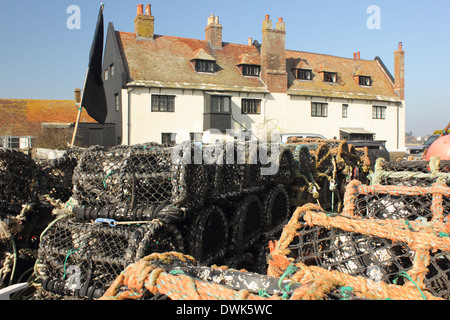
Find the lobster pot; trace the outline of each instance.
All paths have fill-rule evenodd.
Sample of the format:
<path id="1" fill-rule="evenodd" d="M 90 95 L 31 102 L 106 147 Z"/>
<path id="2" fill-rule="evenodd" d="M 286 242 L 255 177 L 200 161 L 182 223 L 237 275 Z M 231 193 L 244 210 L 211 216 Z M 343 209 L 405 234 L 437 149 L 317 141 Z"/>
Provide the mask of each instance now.
<path id="1" fill-rule="evenodd" d="M 257 196 L 252 194 L 245 197 L 238 203 L 230 224 L 230 252 L 238 255 L 244 252 L 257 242 L 259 239 L 263 229 L 263 215 L 261 202 Z"/>
<path id="2" fill-rule="evenodd" d="M 69 157 L 66 153 L 63 157 L 56 159 L 42 161 L 38 163 L 40 169 L 39 188 L 41 194 L 47 194 L 51 197 L 65 202 L 72 196 L 73 184 L 72 182 L 73 172 L 77 164 L 77 159 L 73 157 Z"/>
<path id="3" fill-rule="evenodd" d="M 308 266 L 318 266 L 327 270 L 334 270 L 355 276 L 360 276 L 376 281 L 382 281 L 391 283 L 400 272 L 411 268 L 413 259 L 413 251 L 404 243 L 396 242 L 394 243 L 390 240 L 377 237 L 368 236 L 361 234 L 343 231 L 338 228 L 327 228 L 320 226 L 314 226 L 310 227 L 305 225 L 293 239 L 288 248 L 290 251 L 289 257 L 294 258 L 296 262 L 301 262 Z"/>
<path id="4" fill-rule="evenodd" d="M 38 269 L 43 289 L 58 295 L 71 296 L 90 299 L 99 297 L 112 282 L 124 269 L 128 265 L 153 252 L 180 250 L 184 249 L 183 240 L 178 230 L 173 225 L 165 225 L 157 222 L 140 225 L 119 225 L 115 226 L 99 223 L 79 223 L 67 218 L 58 221 L 43 234 L 38 253 L 39 264 Z"/>
<path id="5" fill-rule="evenodd" d="M 210 206 L 202 209 L 199 213 L 195 215 L 189 223 L 185 236 L 187 247 L 187 252 L 198 261 L 206 265 L 218 263 L 224 257 L 228 247 L 228 224 L 226 216 L 222 209 L 217 206 Z"/>
<path id="6" fill-rule="evenodd" d="M 391 161 L 379 164 L 375 169 L 375 173 L 371 184 L 393 185 L 414 186 L 418 186 L 423 187 L 430 186 L 438 180 L 439 178 L 444 179 L 448 186 L 450 186 L 450 160 L 439 161 L 438 159 L 433 159 L 429 161 L 424 160 L 402 161 Z"/>
<path id="7" fill-rule="evenodd" d="M 364 221 L 370 219 L 379 219 L 388 223 L 398 221 L 399 225 L 414 233 L 427 231 L 426 236 L 437 236 L 437 241 L 441 240 L 448 241 L 449 229 L 450 195 L 450 188 L 442 182 L 438 182 L 426 187 L 394 186 L 375 185 L 371 186 L 363 185 L 358 181 L 354 181 L 347 187 L 343 215 L 360 219 Z M 425 281 L 430 291 L 437 296 L 450 297 L 449 279 L 450 263 L 448 252 L 441 248 L 430 251 L 429 256 L 430 261 Z M 429 246 L 435 246 L 431 242 Z"/>
<path id="8" fill-rule="evenodd" d="M 421 221 L 417 221 L 409 223 L 390 219 L 364 219 L 355 216 L 331 214 L 324 211 L 317 205 L 310 204 L 298 208 L 283 231 L 275 251 L 285 256 L 285 261 L 292 261 L 309 266 L 316 266 L 320 268 L 354 276 L 360 276 L 371 281 L 370 284 L 376 288 L 377 283 L 394 284 L 407 287 L 413 285 L 427 291 L 436 297 L 448 299 L 450 295 L 450 283 L 449 279 L 450 263 L 448 255 L 450 244 L 448 236 L 441 231 L 443 226 L 437 223 L 424 226 Z M 269 260 L 269 270 L 280 270 L 280 264 L 274 260 Z"/>
<path id="9" fill-rule="evenodd" d="M 347 216 L 355 216 L 369 218 L 415 221 L 421 221 L 424 225 L 447 218 L 450 211 L 450 188 L 444 184 L 436 183 L 429 187 L 420 187 L 398 186 L 393 185 L 387 186 L 380 185 L 370 186 L 365 185 L 356 180 L 350 183 L 347 188 L 345 193 L 343 214 Z"/>
<path id="10" fill-rule="evenodd" d="M 14 215 L 18 215 L 22 209 L 22 205 L 34 203 L 37 201 L 38 191 L 38 185 L 39 169 L 35 162 L 28 156 L 18 150 L 10 149 L 0 148 L 0 218 L 5 218 L 7 214 Z"/>
<path id="11" fill-rule="evenodd" d="M 124 148 L 114 148 L 107 151 L 103 150 L 86 151 L 78 162 L 77 166 L 74 171 L 73 181 L 74 185 L 74 197 L 81 206 L 100 206 L 122 204 L 133 208 L 141 206 L 148 206 L 155 203 L 164 204 L 176 202 L 185 206 L 193 206 L 200 205 L 204 200 L 204 195 L 207 188 L 207 176 L 203 167 L 193 162 L 194 151 L 192 146 L 178 150 L 171 148 L 164 148 L 156 144 L 145 144 Z"/>
<path id="12" fill-rule="evenodd" d="M 278 232 L 284 225 L 288 221 L 289 211 L 290 210 L 288 193 L 286 191 L 283 186 L 276 186 L 269 190 L 269 192 L 264 196 L 262 211 L 263 209 L 263 228 L 264 232 Z"/>

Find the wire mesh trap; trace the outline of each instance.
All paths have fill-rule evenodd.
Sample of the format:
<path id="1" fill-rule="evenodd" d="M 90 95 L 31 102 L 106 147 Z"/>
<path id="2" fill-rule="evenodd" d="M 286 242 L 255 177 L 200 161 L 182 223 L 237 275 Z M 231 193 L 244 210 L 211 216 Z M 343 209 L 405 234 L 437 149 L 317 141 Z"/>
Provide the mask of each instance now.
<path id="1" fill-rule="evenodd" d="M 71 217 L 60 221 L 47 230 L 42 238 L 39 252 L 40 274 L 44 290 L 60 296 L 70 295 L 82 298 L 94 298 L 111 283 L 127 265 L 142 257 L 139 253 L 147 254 L 174 250 L 192 255 L 199 261 L 207 265 L 226 261 L 229 267 L 251 261 L 254 268 L 259 270 L 265 266 L 264 246 L 265 236 L 276 234 L 287 221 L 289 212 L 289 198 L 282 184 L 292 181 L 292 153 L 282 147 L 277 155 L 278 172 L 267 177 L 261 174 L 261 169 L 270 167 L 271 163 L 253 162 L 259 155 L 251 152 L 265 152 L 269 157 L 274 150 L 269 144 L 264 151 L 248 148 L 244 154 L 238 154 L 237 145 L 233 151 L 234 160 L 227 164 L 227 154 L 212 146 L 185 145 L 179 151 L 154 144 L 129 146 L 108 149 L 98 148 L 86 150 L 81 154 L 73 173 L 74 194 L 72 198 L 75 203 Z M 69 265 L 80 271 L 76 274 L 82 279 L 78 286 L 85 290 L 73 289 L 64 272 Z M 196 153 L 216 158 L 214 162 L 196 164 Z M 173 151 L 177 153 L 185 162 L 173 158 Z M 138 253 L 131 253 L 132 248 L 138 245 L 140 243 Z M 237 155 L 244 156 L 239 163 Z M 156 224 L 158 232 L 152 231 Z M 103 251 L 108 247 L 112 251 Z"/>
<path id="2" fill-rule="evenodd" d="M 126 266 L 155 251 L 162 251 L 183 250 L 183 243 L 179 232 L 175 227 L 156 222 L 151 222 L 140 225 L 122 226 L 113 227 L 102 223 L 80 223 L 68 217 L 56 222 L 52 227 L 50 232 L 45 232 L 42 237 L 38 258 L 38 268 L 43 289 L 60 295 L 70 295 L 87 299 L 98 298 L 115 278 Z"/>
<path id="3" fill-rule="evenodd" d="M 1 245 L 0 268 L 0 287 L 14 284 L 26 278 L 29 274 L 34 262 L 39 243 L 39 235 L 46 226 L 52 220 L 51 208 L 45 206 L 41 200 L 42 193 L 40 181 L 42 174 L 41 167 L 27 155 L 17 150 L 0 148 L 0 241 Z"/>
<path id="4" fill-rule="evenodd" d="M 288 150 L 281 150 L 278 161 L 279 170 L 273 175 L 267 176 L 261 175 L 260 171 L 265 165 L 260 162 L 252 162 L 255 156 L 247 151 L 239 163 L 235 157 L 229 162 L 229 155 L 216 146 L 200 146 L 190 143 L 174 148 L 165 148 L 155 144 L 136 145 L 128 148 L 112 148 L 108 150 L 100 149 L 84 152 L 74 171 L 73 178 L 74 185 L 73 196 L 82 208 L 104 208 L 108 206 L 120 206 L 132 211 L 138 208 L 146 208 L 155 204 L 168 205 L 175 207 L 189 209 L 202 207 L 207 200 L 224 199 L 264 189 L 267 185 L 276 182 L 282 183 L 291 180 L 292 156 Z M 236 144 L 231 157 L 240 154 Z M 133 214 L 121 216 L 133 220 Z M 215 158 L 215 162 L 208 162 L 211 158 Z M 248 146 L 245 150 L 251 150 Z M 268 145 L 269 153 L 271 149 Z"/>
<path id="5" fill-rule="evenodd" d="M 434 297 L 448 299 L 450 295 L 449 280 L 450 262 L 448 253 L 450 249 L 450 239 L 447 233 L 442 232 L 445 224 L 424 226 L 418 221 L 404 223 L 408 220 L 368 219 L 348 215 L 349 210 L 344 211 L 347 215 L 331 215 L 315 205 L 309 204 L 298 208 L 285 228 L 275 248 L 270 254 L 268 274 L 273 276 L 282 274 L 292 263 L 312 272 L 319 272 L 329 280 L 338 281 L 346 286 L 358 286 L 356 278 L 371 285 L 370 292 L 357 294 L 368 298 L 387 299 L 417 299 Z M 393 284 L 412 290 L 406 295 L 381 293 L 381 289 Z"/>
<path id="6" fill-rule="evenodd" d="M 429 186 L 439 180 L 445 181 L 449 187 L 450 185 L 450 160 L 440 160 L 439 157 L 433 157 L 428 161 L 423 160 L 401 161 L 392 161 L 386 162 L 381 159 L 377 161 L 371 184 L 374 185 L 378 184 L 389 185 L 420 186 L 422 187 Z"/>
<path id="7" fill-rule="evenodd" d="M 22 205 L 27 204 L 35 203 L 38 195 L 38 184 L 39 170 L 35 162 L 29 157 L 23 153 L 17 150 L 0 148 L 0 218 L 5 218 L 6 214 L 15 215 L 19 215 L 22 209 Z"/>

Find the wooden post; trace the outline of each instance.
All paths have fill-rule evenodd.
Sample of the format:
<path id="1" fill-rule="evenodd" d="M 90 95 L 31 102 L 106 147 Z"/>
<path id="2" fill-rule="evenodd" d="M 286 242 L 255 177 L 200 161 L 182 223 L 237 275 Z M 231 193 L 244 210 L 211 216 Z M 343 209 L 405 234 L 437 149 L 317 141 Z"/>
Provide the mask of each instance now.
<path id="1" fill-rule="evenodd" d="M 84 84 L 83 86 L 83 90 L 81 93 L 81 97 L 80 99 L 78 113 L 77 118 L 74 129 L 70 146 L 68 147 L 71 148 L 73 147 L 77 131 L 79 122 L 81 117 L 82 107 L 81 103 L 82 103 L 84 94 L 87 77 L 89 69 L 89 66 L 86 73 Z"/>

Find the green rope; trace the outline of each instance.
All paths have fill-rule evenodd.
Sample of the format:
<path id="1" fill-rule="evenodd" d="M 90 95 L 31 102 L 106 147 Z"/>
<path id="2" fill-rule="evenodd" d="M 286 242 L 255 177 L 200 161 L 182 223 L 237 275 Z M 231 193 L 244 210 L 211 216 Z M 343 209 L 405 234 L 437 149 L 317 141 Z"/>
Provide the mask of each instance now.
<path id="1" fill-rule="evenodd" d="M 289 284 L 283 287 L 282 285 L 282 281 L 283 281 L 285 277 L 292 275 L 293 273 L 297 271 L 297 267 L 295 265 L 291 264 L 292 265 L 289 265 L 284 273 L 280 278 L 278 282 L 278 286 L 283 293 L 282 298 L 283 299 L 287 299 L 288 297 L 288 291 L 292 283 Z"/>
<path id="2" fill-rule="evenodd" d="M 67 261 L 70 255 L 79 250 L 80 249 L 76 249 L 74 250 L 70 250 L 66 256 L 65 258 L 64 265 L 64 272 L 63 277 L 62 279 L 64 280 L 66 276 L 66 271 Z"/>
<path id="3" fill-rule="evenodd" d="M 412 226 L 407 219 L 406 221 L 405 219 L 405 224 L 411 231 L 415 232 L 415 231 Z"/>
<path id="4" fill-rule="evenodd" d="M 116 170 L 114 170 L 110 171 L 104 178 L 103 181 L 103 185 L 106 190 L 107 188 L 106 182 L 105 182 L 108 177 L 113 174 L 116 173 Z"/>
<path id="5" fill-rule="evenodd" d="M 449 234 L 444 232 L 440 232 L 439 235 L 439 237 L 449 237 L 450 235 Z"/>
<path id="6" fill-rule="evenodd" d="M 170 270 L 170 274 L 175 275 L 180 275 L 180 274 L 184 275 L 186 273 L 182 270 L 172 270 L 171 272 Z"/>
<path id="7" fill-rule="evenodd" d="M 271 297 L 269 294 L 268 295 L 265 289 L 259 289 L 258 291 L 258 295 L 261 297 Z"/>
<path id="8" fill-rule="evenodd" d="M 427 300 L 426 296 L 417 284 L 405 271 L 401 271 L 398 275 L 393 281 L 393 282 L 395 285 L 397 284 L 398 276 L 402 276 L 406 278 L 414 284 L 421 294 L 423 299 L 426 300 Z"/>
<path id="9" fill-rule="evenodd" d="M 349 299 L 351 292 L 352 294 L 353 288 L 349 286 L 348 286 L 344 287 L 341 287 L 340 289 L 341 295 L 344 297 L 340 300 L 351 300 Z"/>

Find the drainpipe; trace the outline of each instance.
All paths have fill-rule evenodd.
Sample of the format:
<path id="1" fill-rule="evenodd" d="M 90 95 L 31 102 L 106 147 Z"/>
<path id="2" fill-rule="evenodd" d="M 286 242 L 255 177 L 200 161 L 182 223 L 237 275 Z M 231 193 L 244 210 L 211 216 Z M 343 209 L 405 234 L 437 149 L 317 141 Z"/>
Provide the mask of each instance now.
<path id="1" fill-rule="evenodd" d="M 130 119 L 131 111 L 131 95 L 130 93 L 136 88 L 132 87 L 127 89 L 128 102 L 127 111 L 128 114 L 127 119 L 127 145 L 130 146 L 131 138 L 131 123 Z"/>

